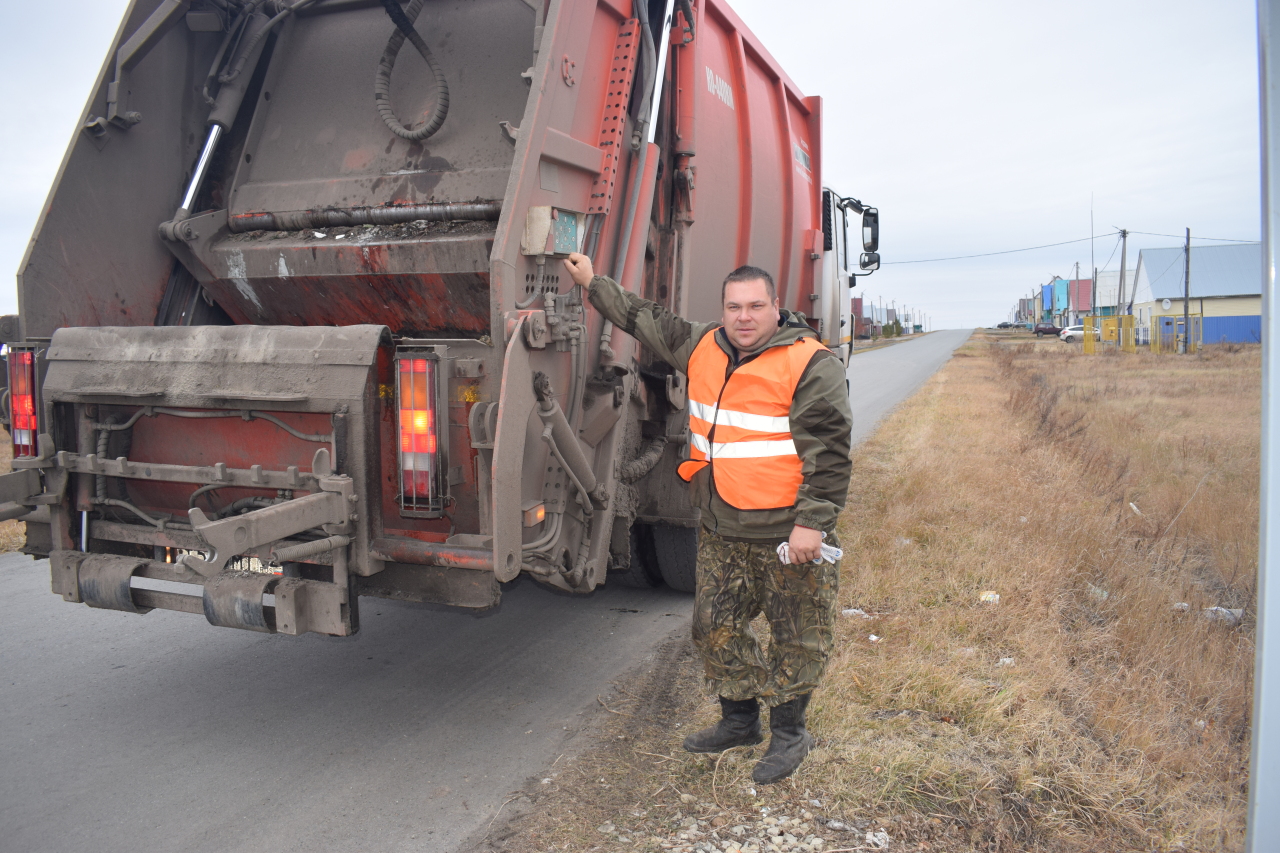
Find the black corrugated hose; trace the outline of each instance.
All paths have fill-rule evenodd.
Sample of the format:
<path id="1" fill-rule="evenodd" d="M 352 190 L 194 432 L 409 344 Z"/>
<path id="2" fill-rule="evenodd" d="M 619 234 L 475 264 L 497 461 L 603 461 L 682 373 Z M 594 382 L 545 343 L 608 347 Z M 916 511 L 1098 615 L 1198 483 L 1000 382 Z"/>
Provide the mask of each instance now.
<path id="1" fill-rule="evenodd" d="M 382 5 L 397 28 L 390 38 L 380 61 L 375 83 L 375 98 L 378 111 L 388 128 L 399 137 L 412 141 L 421 141 L 431 136 L 441 127 L 447 115 L 450 101 L 448 87 L 443 73 L 425 42 L 416 31 L 413 24 L 426 0 L 412 0 L 403 10 L 397 0 L 382 0 Z M 391 75 L 399 52 L 406 38 L 410 41 L 431 69 L 436 85 L 436 105 L 431 117 L 424 126 L 416 130 L 410 130 L 404 127 L 397 118 L 391 105 L 390 94 Z"/>

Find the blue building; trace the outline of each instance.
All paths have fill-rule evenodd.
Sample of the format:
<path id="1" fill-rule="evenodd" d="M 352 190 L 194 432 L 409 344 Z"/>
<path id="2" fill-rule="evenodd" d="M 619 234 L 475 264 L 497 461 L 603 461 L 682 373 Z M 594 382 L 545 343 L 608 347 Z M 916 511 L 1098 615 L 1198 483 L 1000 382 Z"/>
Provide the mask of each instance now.
<path id="1" fill-rule="evenodd" d="M 1262 333 L 1261 312 L 1262 255 L 1260 242 L 1191 248 L 1191 264 L 1189 314 L 1202 316 L 1203 343 L 1260 343 Z M 1148 338 L 1152 330 L 1162 328 L 1184 314 L 1184 295 L 1186 262 L 1183 247 L 1141 250 L 1132 305 L 1140 338 Z"/>

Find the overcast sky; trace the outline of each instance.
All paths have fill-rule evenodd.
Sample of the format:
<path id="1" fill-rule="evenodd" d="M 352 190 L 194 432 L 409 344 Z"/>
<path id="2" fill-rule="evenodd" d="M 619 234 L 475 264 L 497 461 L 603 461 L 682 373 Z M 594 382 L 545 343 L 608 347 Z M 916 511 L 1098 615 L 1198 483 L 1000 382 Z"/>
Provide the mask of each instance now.
<path id="1" fill-rule="evenodd" d="M 1177 236 L 1189 225 L 1194 236 L 1255 240 L 1259 235 L 1256 9 L 1248 0 L 1038 3 L 872 0 L 733 0 L 733 6 L 806 94 L 825 98 L 824 183 L 880 208 L 883 268 L 859 285 L 866 295 L 929 312 L 935 328 L 986 326 L 1007 318 L 1012 303 L 1055 275 L 1070 277 L 1076 261 L 1087 278 L 1090 243 L 1017 254 L 937 263 L 900 262 L 1006 250 L 1089 237 L 1091 196 L 1095 235 L 1119 228 Z M 46 194 L 126 6 L 125 0 L 64 0 L 52 5 L 1 0 L 11 43 L 0 56 L 0 157 L 0 265 L 10 284 L 0 289 L 0 314 L 17 311 L 13 280 Z M 1114 237 L 1100 237 L 1094 249 L 1098 268 L 1118 268 Z M 1130 265 L 1139 247 L 1176 245 L 1179 238 L 1135 236 L 1130 240 Z M 50 7 L 58 7 L 56 35 L 48 35 Z"/>

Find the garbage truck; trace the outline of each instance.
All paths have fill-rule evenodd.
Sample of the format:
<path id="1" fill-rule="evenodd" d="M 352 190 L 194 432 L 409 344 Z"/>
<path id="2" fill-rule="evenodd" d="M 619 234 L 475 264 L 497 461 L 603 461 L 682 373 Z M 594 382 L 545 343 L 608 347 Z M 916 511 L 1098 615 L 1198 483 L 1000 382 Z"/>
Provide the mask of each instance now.
<path id="1" fill-rule="evenodd" d="M 25 553 L 49 560 L 52 590 L 71 603 L 139 613 L 158 608 L 202 614 L 210 624 L 264 632 L 354 634 L 361 595 L 486 609 L 519 574 L 576 594 L 610 582 L 692 589 L 697 517 L 674 470 L 687 453 L 686 380 L 590 310 L 560 260 L 580 250 L 625 287 L 694 320 L 716 319 L 724 274 L 746 262 L 773 271 L 782 306 L 804 313 L 825 344 L 847 360 L 851 346 L 850 287 L 877 265 L 878 211 L 822 186 L 821 100 L 804 94 L 722 0 L 132 0 L 83 113 L 18 272 L 18 315 L 0 318 L 8 368 L 5 407 L 13 445 L 13 472 L 0 477 L 0 518 L 25 521 Z"/>

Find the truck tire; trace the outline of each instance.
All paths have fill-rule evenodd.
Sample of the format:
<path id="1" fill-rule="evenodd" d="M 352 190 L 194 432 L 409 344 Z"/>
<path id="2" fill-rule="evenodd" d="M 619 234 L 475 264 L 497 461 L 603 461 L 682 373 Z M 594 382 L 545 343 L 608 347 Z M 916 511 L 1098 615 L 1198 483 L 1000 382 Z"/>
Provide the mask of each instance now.
<path id="1" fill-rule="evenodd" d="M 628 587 L 649 589 L 657 586 L 662 580 L 654 554 L 652 530 L 648 525 L 632 524 L 629 533 L 630 545 L 629 564 L 626 569 L 608 571 L 606 582 Z"/>
<path id="2" fill-rule="evenodd" d="M 694 593 L 696 584 L 697 528 L 688 527 L 678 527 L 656 524 L 653 528 L 653 542 L 657 565 L 664 581 L 671 588 L 681 592 Z"/>

